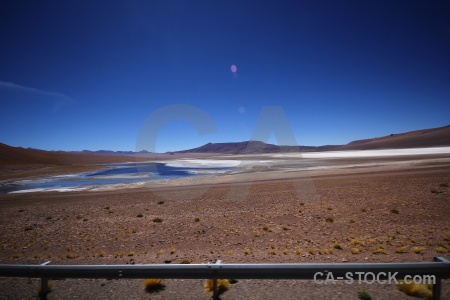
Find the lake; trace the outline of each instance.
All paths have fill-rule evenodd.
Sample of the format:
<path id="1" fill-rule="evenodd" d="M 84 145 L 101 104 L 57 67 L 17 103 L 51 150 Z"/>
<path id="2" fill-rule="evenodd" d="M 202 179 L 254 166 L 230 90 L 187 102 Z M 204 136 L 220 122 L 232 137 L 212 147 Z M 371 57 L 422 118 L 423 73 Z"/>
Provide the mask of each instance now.
<path id="1" fill-rule="evenodd" d="M 217 167 L 197 166 L 194 167 L 170 165 L 162 162 L 147 162 L 145 163 L 127 163 L 103 165 L 106 169 L 90 172 L 56 176 L 52 176 L 34 179 L 20 180 L 9 182 L 0 186 L 0 193 L 36 192 L 41 191 L 73 191 L 90 189 L 105 185 L 114 184 L 121 184 L 143 182 L 151 180 L 170 179 L 187 177 L 211 175 L 224 173 L 233 169 L 233 167 L 215 166 Z"/>

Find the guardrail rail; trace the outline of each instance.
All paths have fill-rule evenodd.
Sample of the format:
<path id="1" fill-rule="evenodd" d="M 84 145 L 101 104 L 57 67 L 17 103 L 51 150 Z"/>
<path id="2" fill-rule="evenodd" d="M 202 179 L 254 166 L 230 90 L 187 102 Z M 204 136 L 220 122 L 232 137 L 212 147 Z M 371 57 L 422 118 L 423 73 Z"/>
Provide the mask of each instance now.
<path id="1" fill-rule="evenodd" d="M 215 264 L 161 264 L 129 265 L 50 265 L 48 261 L 40 265 L 6 264 L 0 264 L 0 277 L 24 277 L 41 279 L 41 297 L 45 299 L 49 291 L 48 284 L 48 278 L 97 278 L 120 279 L 124 278 L 133 279 L 158 278 L 165 279 L 213 279 L 213 299 L 218 300 L 217 279 L 229 278 L 240 279 L 286 279 L 313 280 L 318 271 L 324 274 L 331 272 L 335 278 L 344 277 L 348 271 L 357 274 L 356 272 L 370 272 L 380 274 L 387 274 L 376 279 L 388 279 L 388 272 L 397 273 L 397 278 L 402 278 L 407 275 L 413 276 L 433 275 L 437 278 L 432 291 L 434 300 L 440 299 L 441 285 L 441 279 L 450 279 L 450 261 L 442 257 L 435 257 L 433 262 L 378 263 L 319 263 L 253 264 L 223 264 L 218 259 Z"/>

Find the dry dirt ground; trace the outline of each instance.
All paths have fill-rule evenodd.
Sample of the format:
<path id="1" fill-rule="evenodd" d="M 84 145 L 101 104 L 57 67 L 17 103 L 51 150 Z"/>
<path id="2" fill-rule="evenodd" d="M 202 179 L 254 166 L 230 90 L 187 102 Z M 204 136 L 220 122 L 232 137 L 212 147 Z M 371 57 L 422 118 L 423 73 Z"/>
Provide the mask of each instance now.
<path id="1" fill-rule="evenodd" d="M 304 178 L 215 184 L 211 185 L 124 189 L 100 192 L 36 193 L 0 195 L 0 264 L 40 264 L 48 260 L 53 264 L 142 264 L 191 262 L 206 263 L 219 259 L 226 263 L 431 262 L 436 255 L 450 259 L 450 169 L 446 166 L 431 166 L 427 168 L 349 172 L 338 175 L 320 175 Z M 162 288 L 152 293 L 145 291 L 143 280 L 68 279 L 53 281 L 53 290 L 47 299 L 209 299 L 202 288 L 202 280 L 163 280 Z M 222 296 L 222 300 L 233 299 L 358 299 L 357 292 L 363 288 L 375 299 L 412 299 L 398 291 L 395 285 L 348 285 L 340 281 L 335 285 L 318 285 L 311 281 L 279 280 L 240 280 Z M 34 299 L 37 294 L 38 279 L 0 278 L 0 299 Z M 443 281 L 442 299 L 450 299 L 450 281 Z"/>

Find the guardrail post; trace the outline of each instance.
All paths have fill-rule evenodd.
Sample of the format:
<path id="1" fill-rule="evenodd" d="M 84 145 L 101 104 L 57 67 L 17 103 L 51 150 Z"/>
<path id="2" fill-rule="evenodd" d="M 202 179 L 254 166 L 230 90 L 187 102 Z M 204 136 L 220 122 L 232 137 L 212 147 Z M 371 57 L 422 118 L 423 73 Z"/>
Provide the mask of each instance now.
<path id="1" fill-rule="evenodd" d="M 441 288 L 441 278 L 438 276 L 436 276 L 436 281 L 434 285 L 433 283 L 432 294 L 432 299 L 435 300 L 440 300 Z M 449 261 L 442 257 L 435 257 L 434 256 L 433 261 L 438 262 L 449 262 Z"/>
<path id="2" fill-rule="evenodd" d="M 41 300 L 45 300 L 47 299 L 47 295 L 49 292 L 49 288 L 48 284 L 49 280 L 50 279 L 42 277 L 44 278 L 41 278 L 41 285 L 40 292 L 39 296 Z M 52 261 L 49 261 L 42 263 L 41 266 L 49 265 L 48 264 Z"/>
<path id="3" fill-rule="evenodd" d="M 218 278 L 213 278 L 213 300 L 219 300 L 218 282 Z M 216 265 L 220 265 L 221 264 L 221 260 L 216 260 L 215 263 Z"/>

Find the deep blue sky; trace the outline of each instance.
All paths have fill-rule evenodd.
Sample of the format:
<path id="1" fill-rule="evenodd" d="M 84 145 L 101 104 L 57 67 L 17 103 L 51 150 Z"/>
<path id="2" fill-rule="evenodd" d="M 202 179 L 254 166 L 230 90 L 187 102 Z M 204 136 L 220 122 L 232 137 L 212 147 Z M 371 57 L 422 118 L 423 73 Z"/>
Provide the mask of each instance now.
<path id="1" fill-rule="evenodd" d="M 356 139 L 367 138 L 420 129 L 450 125 L 450 5 L 448 1 L 203 1 L 194 0 L 168 1 L 38 1 L 0 0 L 0 142 L 16 146 L 55 150 L 135 150 L 138 133 L 146 118 L 158 109 L 168 105 L 187 104 L 199 108 L 211 117 L 217 127 L 216 132 L 199 136 L 193 126 L 185 121 L 175 121 L 162 128 L 158 136 L 156 150 L 162 152 L 196 147 L 208 142 L 242 141 L 250 139 L 262 106 L 282 106 L 299 145 L 343 144 Z M 230 72 L 232 64 L 237 65 L 237 73 Z"/>

